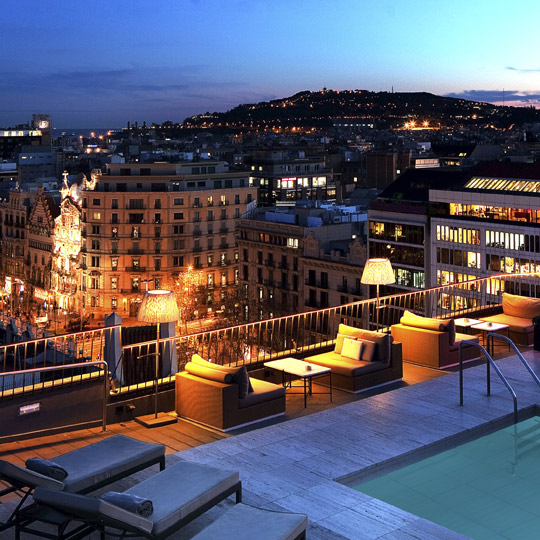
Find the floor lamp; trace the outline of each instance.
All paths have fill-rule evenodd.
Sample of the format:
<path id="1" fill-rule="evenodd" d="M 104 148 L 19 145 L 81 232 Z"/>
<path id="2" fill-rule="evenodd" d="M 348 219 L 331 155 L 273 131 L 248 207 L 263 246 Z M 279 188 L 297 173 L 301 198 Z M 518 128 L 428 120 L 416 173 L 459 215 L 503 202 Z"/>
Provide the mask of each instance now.
<path id="1" fill-rule="evenodd" d="M 165 414 L 158 415 L 158 390 L 159 368 L 160 340 L 160 324 L 179 321 L 179 313 L 174 292 L 165 290 L 153 290 L 145 292 L 137 315 L 138 321 L 157 325 L 156 349 L 155 354 L 155 391 L 154 406 L 155 410 L 154 415 L 149 415 L 136 418 L 136 421 L 147 427 L 154 427 L 176 422 L 176 418 Z"/>
<path id="2" fill-rule="evenodd" d="M 377 302 L 376 303 L 376 329 L 378 332 L 379 326 L 379 286 L 395 283 L 395 276 L 389 259 L 385 258 L 375 258 L 367 260 L 361 279 L 361 283 L 371 285 L 376 285 Z"/>

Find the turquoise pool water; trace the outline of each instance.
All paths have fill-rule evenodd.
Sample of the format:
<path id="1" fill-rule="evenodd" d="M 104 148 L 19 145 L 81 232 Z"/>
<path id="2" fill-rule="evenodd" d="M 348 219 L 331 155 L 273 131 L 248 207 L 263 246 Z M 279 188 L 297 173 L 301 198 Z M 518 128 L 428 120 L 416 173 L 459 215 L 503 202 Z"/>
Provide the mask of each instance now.
<path id="1" fill-rule="evenodd" d="M 540 418 L 535 416 L 527 420 L 475 440 L 354 487 L 353 488 L 476 540 L 491 539 L 539 540 L 540 536 Z"/>

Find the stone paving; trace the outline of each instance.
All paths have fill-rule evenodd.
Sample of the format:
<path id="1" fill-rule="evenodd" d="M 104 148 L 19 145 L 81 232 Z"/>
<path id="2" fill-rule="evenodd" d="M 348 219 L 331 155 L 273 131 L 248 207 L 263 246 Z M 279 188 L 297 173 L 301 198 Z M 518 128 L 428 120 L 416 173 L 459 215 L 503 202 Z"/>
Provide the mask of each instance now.
<path id="1" fill-rule="evenodd" d="M 246 503 L 270 509 L 306 513 L 309 518 L 308 538 L 317 540 L 366 539 L 426 540 L 459 539 L 463 536 L 347 487 L 335 480 L 354 473 L 366 472 L 384 462 L 403 459 L 406 455 L 457 436 L 474 429 L 484 427 L 505 417 L 511 419 L 513 408 L 510 394 L 492 371 L 491 397 L 485 394 L 485 366 L 475 366 L 464 371 L 464 407 L 459 407 L 459 383 L 458 372 L 416 385 L 398 389 L 339 407 L 180 452 L 176 456 L 183 459 L 240 471 Z M 497 361 L 498 365 L 516 391 L 519 409 L 524 410 L 540 402 L 540 390 L 516 356 Z M 226 508 L 228 504 L 222 504 L 177 534 L 174 538 L 188 538 Z M 528 350 L 525 355 L 536 373 L 540 375 L 540 354 Z"/>

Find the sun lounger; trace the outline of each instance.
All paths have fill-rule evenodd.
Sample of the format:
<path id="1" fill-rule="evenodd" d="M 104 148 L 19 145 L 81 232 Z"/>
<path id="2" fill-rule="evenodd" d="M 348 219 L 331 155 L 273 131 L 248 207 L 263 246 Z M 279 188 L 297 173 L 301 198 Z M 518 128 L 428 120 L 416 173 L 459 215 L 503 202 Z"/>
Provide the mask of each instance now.
<path id="1" fill-rule="evenodd" d="M 153 465 L 159 463 L 161 471 L 165 466 L 165 446 L 144 442 L 121 435 L 117 435 L 83 447 L 68 453 L 53 458 L 54 463 L 68 472 L 67 477 L 62 481 L 56 480 L 25 468 L 0 460 L 0 479 L 7 483 L 11 486 L 0 492 L 0 497 L 9 493 L 19 492 L 23 494 L 21 500 L 10 517 L 4 524 L 0 524 L 0 531 L 13 526 L 17 515 L 28 498 L 36 488 L 41 487 L 53 490 L 77 493 L 87 493 Z"/>
<path id="2" fill-rule="evenodd" d="M 237 472 L 226 471 L 205 465 L 182 461 L 128 489 L 124 493 L 143 497 L 152 501 L 154 512 L 150 517 L 145 518 L 114 505 L 99 498 L 57 491 L 42 487 L 35 489 L 34 498 L 40 505 L 61 513 L 69 519 L 86 524 L 86 532 L 99 531 L 104 538 L 108 529 L 114 529 L 116 534 L 129 533 L 155 540 L 165 539 L 174 532 L 232 494 L 236 492 L 236 503 L 241 502 L 241 483 Z M 42 521 L 48 522 L 46 516 L 41 516 Z"/>
<path id="3" fill-rule="evenodd" d="M 234 538 L 234 540 L 300 540 L 305 538 L 308 519 L 304 514 L 297 514 L 265 510 L 241 504 L 238 504 L 202 531 L 192 538 L 192 540 L 222 540 L 226 538 Z"/>

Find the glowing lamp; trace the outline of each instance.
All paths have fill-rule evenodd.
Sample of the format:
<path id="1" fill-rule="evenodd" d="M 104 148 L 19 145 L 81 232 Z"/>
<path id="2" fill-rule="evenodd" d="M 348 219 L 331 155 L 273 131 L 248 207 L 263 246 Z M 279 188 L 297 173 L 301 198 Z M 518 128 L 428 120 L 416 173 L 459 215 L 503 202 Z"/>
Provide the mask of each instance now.
<path id="1" fill-rule="evenodd" d="M 158 390 L 159 368 L 159 350 L 160 324 L 165 323 L 176 322 L 179 318 L 179 312 L 175 296 L 173 291 L 161 290 L 151 290 L 144 293 L 143 298 L 137 316 L 137 321 L 153 324 L 157 324 L 157 330 L 155 360 L 155 418 L 157 421 L 158 415 Z"/>
<path id="2" fill-rule="evenodd" d="M 379 324 L 379 286 L 395 283 L 395 276 L 389 259 L 385 258 L 376 258 L 367 260 L 361 279 L 361 283 L 371 285 L 376 285 L 376 293 L 377 297 L 376 310 L 376 329 L 378 332 Z"/>

